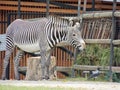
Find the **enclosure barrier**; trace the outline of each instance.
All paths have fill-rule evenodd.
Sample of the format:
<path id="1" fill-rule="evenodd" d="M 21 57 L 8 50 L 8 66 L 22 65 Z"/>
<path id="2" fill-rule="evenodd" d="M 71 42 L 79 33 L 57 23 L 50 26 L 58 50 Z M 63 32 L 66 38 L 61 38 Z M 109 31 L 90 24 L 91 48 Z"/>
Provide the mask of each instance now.
<path id="1" fill-rule="evenodd" d="M 85 42 L 88 44 L 110 44 L 111 42 L 110 43 L 111 39 L 85 39 Z M 113 42 L 113 45 L 120 45 L 120 40 L 113 40 L 112 44 Z"/>
<path id="2" fill-rule="evenodd" d="M 105 18 L 112 17 L 112 11 L 95 11 L 91 12 L 88 12 L 83 14 L 78 17 L 64 17 L 62 18 L 72 19 L 70 20 L 81 19 L 81 18 L 84 19 L 91 19 L 95 18 L 93 19 L 97 18 L 95 19 L 101 18 Z M 120 11 L 116 11 L 114 14 L 115 17 L 120 17 Z"/>
<path id="3" fill-rule="evenodd" d="M 77 20 L 76 19 L 83 19 L 83 22 L 85 20 L 91 19 L 92 20 L 92 19 L 99 19 L 99 18 L 103 18 L 104 19 L 104 18 L 111 18 L 112 17 L 112 11 L 108 11 L 108 12 L 105 11 L 105 12 L 104 11 L 101 12 L 101 11 L 100 12 L 89 12 L 89 13 L 86 13 L 80 16 L 80 17 L 65 17 L 65 18 Z M 88 44 L 94 44 L 94 43 L 98 43 L 98 44 L 110 44 L 110 40 L 112 40 L 110 39 L 110 34 L 109 37 L 107 39 L 105 38 L 105 39 L 101 38 L 100 39 L 94 39 L 95 38 L 87 39 L 85 38 L 86 43 L 88 43 Z M 113 43 L 114 45 L 120 45 L 120 40 L 113 40 Z M 116 11 L 114 15 L 115 15 L 115 17 L 120 17 L 120 11 Z M 58 71 L 61 71 L 58 69 Z M 110 22 L 112 22 L 111 20 Z M 64 69 L 62 69 L 63 71 Z M 93 36 L 95 36 L 93 35 Z M 90 23 L 91 24 L 91 23 Z M 110 24 L 111 25 L 111 24 Z M 64 67 L 63 68 L 64 68 Z M 67 67 L 66 67 L 67 68 Z"/>
<path id="4" fill-rule="evenodd" d="M 97 69 L 98 68 L 100 68 L 100 71 L 108 71 L 109 70 L 109 66 L 98 66 L 84 65 L 73 65 L 72 67 L 68 67 L 58 66 L 56 67 L 56 71 L 60 72 L 64 72 L 66 74 L 71 75 L 71 73 L 72 69 L 86 71 L 93 71 Z M 112 68 L 112 72 L 116 73 L 120 73 L 120 67 L 116 67 L 114 65 Z M 19 67 L 19 72 L 25 75 L 26 73 L 27 67 Z"/>
<path id="5" fill-rule="evenodd" d="M 111 38 L 112 20 L 110 19 L 108 19 L 112 17 L 112 11 L 108 11 L 110 12 L 94 12 L 86 13 L 82 15 L 79 17 L 62 17 L 65 18 L 73 20 L 83 19 L 83 24 L 87 22 L 84 20 L 87 20 L 88 21 L 87 24 L 84 24 L 89 26 L 91 25 L 91 21 L 92 22 L 92 26 L 96 28 L 93 28 L 91 29 L 94 29 L 92 33 L 91 31 L 91 33 L 92 36 L 90 40 L 89 37 L 88 37 L 84 39 L 87 44 L 109 44 L 111 43 L 111 39 L 109 38 Z M 57 71 L 62 72 L 71 73 L 72 68 L 73 69 L 78 70 L 96 70 L 97 68 L 98 67 L 102 70 L 109 70 L 109 66 L 93 66 L 79 65 L 74 65 L 70 67 L 58 66 L 56 68 Z M 99 28 L 100 29 L 98 26 L 100 26 L 99 24 L 103 25 L 104 26 L 103 31 L 102 31 L 98 34 L 97 39 L 93 37 L 96 33 L 94 31 Z M 115 72 L 120 73 L 120 68 L 118 67 L 112 67 L 112 71 Z M 119 39 L 117 40 L 113 40 L 113 45 L 118 45 L 118 46 L 120 45 L 120 41 Z M 104 21 L 106 25 L 105 27 L 104 25 L 101 21 L 101 23 L 97 23 L 100 22 L 95 20 L 99 19 L 103 19 L 101 18 L 105 19 Z M 115 13 L 115 17 L 120 17 L 120 11 L 116 11 Z M 21 73 L 21 71 L 25 72 L 26 70 L 26 68 L 25 67 L 21 68 L 20 66 L 19 70 Z M 94 19 L 95 19 L 94 24 L 91 20 Z M 99 37 L 101 38 L 98 37 L 102 32 L 102 36 Z M 105 33 L 105 31 L 107 31 L 107 35 Z M 85 26 L 84 28 L 83 26 L 83 32 L 84 30 Z M 108 18 L 106 22 L 106 19 L 105 18 Z M 88 35 L 85 35 L 82 37 L 86 36 Z M 89 22 L 88 19 L 89 19 L 90 19 Z M 87 32 L 88 34 L 90 33 L 88 32 Z M 104 37 L 105 35 L 107 36 L 105 37 Z M 96 27 L 94 26 L 96 25 Z M 108 28 L 109 26 L 109 30 Z"/>

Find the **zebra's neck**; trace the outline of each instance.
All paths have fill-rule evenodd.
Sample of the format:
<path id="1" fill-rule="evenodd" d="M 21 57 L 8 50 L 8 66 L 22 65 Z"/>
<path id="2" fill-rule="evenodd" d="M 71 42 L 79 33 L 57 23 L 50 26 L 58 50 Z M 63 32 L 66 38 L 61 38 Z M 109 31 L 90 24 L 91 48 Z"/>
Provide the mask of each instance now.
<path id="1" fill-rule="evenodd" d="M 48 39 L 49 43 L 48 41 L 50 47 L 52 48 L 53 47 L 57 45 L 58 46 L 62 46 L 66 44 L 67 44 L 67 35 L 68 31 L 66 30 L 53 30 L 51 34 L 49 34 L 49 41 Z"/>
<path id="2" fill-rule="evenodd" d="M 46 30 L 48 31 L 46 31 L 48 35 L 47 36 L 48 43 L 51 48 L 55 46 L 60 43 L 66 42 L 67 38 L 66 38 L 68 31 L 67 32 L 68 24 L 69 24 L 67 19 L 60 18 L 58 17 L 51 16 L 49 17 L 48 18 L 48 23 L 45 25 L 47 25 L 47 29 Z"/>

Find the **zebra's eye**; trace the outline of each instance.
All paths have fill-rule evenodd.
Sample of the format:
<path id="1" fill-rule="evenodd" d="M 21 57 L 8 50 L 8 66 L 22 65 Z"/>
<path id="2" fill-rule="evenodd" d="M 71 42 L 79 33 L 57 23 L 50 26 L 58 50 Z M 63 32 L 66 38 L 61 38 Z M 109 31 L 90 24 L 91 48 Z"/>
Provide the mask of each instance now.
<path id="1" fill-rule="evenodd" d="M 76 36 L 75 32 L 73 35 L 74 36 Z"/>

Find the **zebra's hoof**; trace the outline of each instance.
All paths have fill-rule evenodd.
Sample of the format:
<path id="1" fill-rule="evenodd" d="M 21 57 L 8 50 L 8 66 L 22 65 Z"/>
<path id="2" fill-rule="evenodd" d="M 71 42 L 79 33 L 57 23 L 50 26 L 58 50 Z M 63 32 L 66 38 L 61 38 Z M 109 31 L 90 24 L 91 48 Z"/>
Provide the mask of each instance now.
<path id="1" fill-rule="evenodd" d="M 41 78 L 43 79 L 41 80 L 46 80 L 50 79 L 49 76 L 45 76 Z"/>
<path id="2" fill-rule="evenodd" d="M 2 77 L 2 80 L 6 80 L 6 78 L 4 77 Z"/>
<path id="3" fill-rule="evenodd" d="M 50 79 L 49 76 L 45 76 L 46 81 L 47 80 Z"/>

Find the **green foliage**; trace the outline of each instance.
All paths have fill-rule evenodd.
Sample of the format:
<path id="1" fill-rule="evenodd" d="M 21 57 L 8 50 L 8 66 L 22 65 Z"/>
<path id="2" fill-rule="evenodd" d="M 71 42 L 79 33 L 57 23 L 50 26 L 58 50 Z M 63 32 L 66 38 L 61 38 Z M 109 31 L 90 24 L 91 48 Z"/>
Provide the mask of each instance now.
<path id="1" fill-rule="evenodd" d="M 110 47 L 109 46 L 105 46 L 94 44 L 96 45 L 87 45 L 87 47 L 85 51 L 80 53 L 77 57 L 76 64 L 81 65 L 96 65 L 105 66 L 109 66 L 110 54 Z M 114 47 L 114 56 L 113 65 L 118 66 L 120 66 L 120 59 L 119 61 L 120 57 L 120 48 L 118 47 Z"/>
<path id="2" fill-rule="evenodd" d="M 110 53 L 110 49 L 102 46 L 100 45 L 98 45 L 94 44 L 96 45 L 91 45 L 87 46 L 86 50 L 78 55 L 77 59 L 76 64 L 83 65 L 102 65 L 102 66 L 110 64 L 109 63 L 109 59 L 110 55 L 109 57 Z"/>
<path id="3" fill-rule="evenodd" d="M 115 82 L 119 82 L 120 84 L 120 73 L 113 73 L 112 76 L 112 81 Z M 110 71 L 106 72 L 105 78 L 108 82 L 110 77 L 110 72 L 108 72 Z"/>
<path id="4" fill-rule="evenodd" d="M 114 58 L 115 56 L 113 63 L 115 66 L 120 66 L 120 47 L 114 47 Z"/>
<path id="5" fill-rule="evenodd" d="M 89 65 L 104 66 L 109 66 L 110 54 L 110 46 L 106 46 L 98 45 L 94 44 L 96 45 L 87 45 L 87 47 L 85 51 L 80 53 L 77 57 L 76 64 L 81 65 Z M 113 66 L 120 66 L 120 48 L 118 47 L 114 47 L 114 55 Z M 113 73 L 113 81 L 116 82 L 120 82 L 120 73 Z M 111 75 L 107 72 L 105 76 L 105 79 L 108 80 L 109 80 L 109 75 Z"/>

